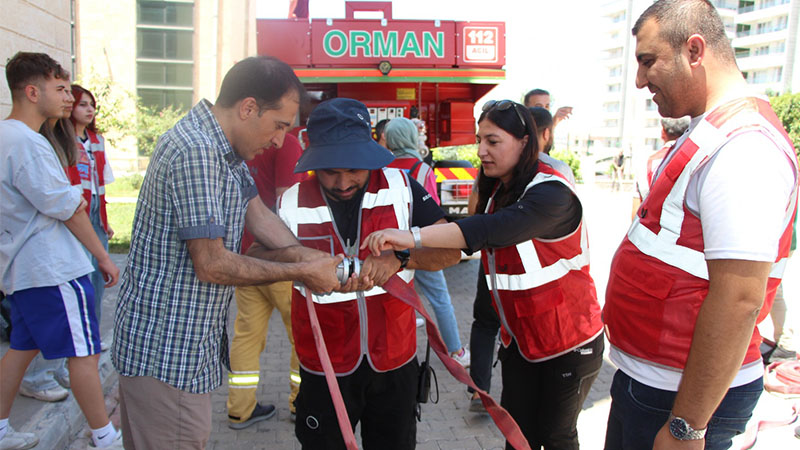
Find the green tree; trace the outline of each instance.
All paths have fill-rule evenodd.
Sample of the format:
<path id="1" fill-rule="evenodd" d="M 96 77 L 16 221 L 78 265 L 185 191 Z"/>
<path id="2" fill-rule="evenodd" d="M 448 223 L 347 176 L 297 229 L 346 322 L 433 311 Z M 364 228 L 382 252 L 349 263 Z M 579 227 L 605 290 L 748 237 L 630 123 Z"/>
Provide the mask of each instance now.
<path id="1" fill-rule="evenodd" d="M 794 144 L 795 150 L 800 156 L 800 93 L 793 94 L 791 93 L 786 93 L 782 95 L 769 97 L 773 109 L 782 122 L 784 127 Z"/>
<path id="2" fill-rule="evenodd" d="M 81 84 L 95 95 L 98 106 L 96 123 L 99 130 L 112 146 L 118 145 L 123 138 L 131 136 L 136 138 L 139 156 L 150 156 L 155 148 L 158 138 L 176 123 L 185 113 L 181 110 L 170 106 L 163 109 L 154 108 L 143 104 L 139 97 L 121 87 L 109 78 L 100 76 L 92 72 L 81 80 Z"/>
<path id="3" fill-rule="evenodd" d="M 137 127 L 134 134 L 137 140 L 139 154 L 143 156 L 151 156 L 154 150 L 160 136 L 175 125 L 180 118 L 186 113 L 182 110 L 169 106 L 163 109 L 159 109 L 143 105 L 140 101 L 137 104 Z"/>
<path id="4" fill-rule="evenodd" d="M 578 182 L 582 181 L 582 176 L 580 166 L 580 160 L 575 153 L 567 149 L 554 149 L 550 151 L 550 156 L 554 158 L 562 161 L 568 164 L 572 170 L 576 180 Z"/>

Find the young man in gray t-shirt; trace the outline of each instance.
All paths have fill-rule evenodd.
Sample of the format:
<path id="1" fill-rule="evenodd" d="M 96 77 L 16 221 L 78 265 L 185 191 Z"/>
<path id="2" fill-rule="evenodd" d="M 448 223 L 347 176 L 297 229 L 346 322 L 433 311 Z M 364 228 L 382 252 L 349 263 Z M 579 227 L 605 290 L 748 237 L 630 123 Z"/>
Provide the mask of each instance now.
<path id="1" fill-rule="evenodd" d="M 98 259 L 100 269 L 110 287 L 118 281 L 119 272 L 95 234 L 85 210 L 86 205 L 79 188 L 70 185 L 53 149 L 44 137 L 36 132 L 46 119 L 61 116 L 64 103 L 68 101 L 68 75 L 57 62 L 45 54 L 19 52 L 7 63 L 6 72 L 13 103 L 11 114 L 0 125 L 0 193 L 2 212 L 0 216 L 0 288 L 10 300 L 12 327 L 10 348 L 0 362 L 0 448 L 30 448 L 39 440 L 33 434 L 15 432 L 8 423 L 10 410 L 26 368 L 40 351 L 46 359 L 67 358 L 74 394 L 92 430 L 93 444 L 99 448 L 122 448 L 121 433 L 114 428 L 107 415 L 97 367 L 101 349 L 98 322 L 94 312 L 94 291 L 87 275 L 94 271 L 85 254 L 81 243 Z"/>

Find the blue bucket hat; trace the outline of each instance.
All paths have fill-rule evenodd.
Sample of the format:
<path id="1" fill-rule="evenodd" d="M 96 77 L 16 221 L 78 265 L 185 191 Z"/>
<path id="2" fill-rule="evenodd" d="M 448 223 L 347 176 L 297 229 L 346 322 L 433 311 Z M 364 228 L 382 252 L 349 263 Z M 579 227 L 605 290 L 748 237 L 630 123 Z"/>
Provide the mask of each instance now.
<path id="1" fill-rule="evenodd" d="M 310 145 L 300 157 L 295 168 L 294 173 L 323 169 L 359 169 L 374 170 L 383 168 L 394 160 L 393 154 L 377 143 L 372 137 L 369 113 L 365 105 L 357 100 L 346 98 L 334 98 L 321 103 L 313 110 L 309 117 L 307 129 Z"/>

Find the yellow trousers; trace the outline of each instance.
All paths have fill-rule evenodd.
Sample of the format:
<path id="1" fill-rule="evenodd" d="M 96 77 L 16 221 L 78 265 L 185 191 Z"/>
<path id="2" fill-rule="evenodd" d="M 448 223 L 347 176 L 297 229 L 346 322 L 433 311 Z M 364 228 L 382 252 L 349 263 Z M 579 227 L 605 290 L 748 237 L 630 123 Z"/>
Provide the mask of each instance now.
<path id="1" fill-rule="evenodd" d="M 260 355 L 265 350 L 269 320 L 274 309 L 280 311 L 291 346 L 291 354 L 289 380 L 290 384 L 289 406 L 291 413 L 295 412 L 294 401 L 298 393 L 300 384 L 299 363 L 295 350 L 291 327 L 291 282 L 279 282 L 260 286 L 238 287 L 235 291 L 237 314 L 234 326 L 234 335 L 231 346 L 230 355 L 231 370 L 228 381 L 229 386 L 227 405 L 229 419 L 233 422 L 242 422 L 250 418 L 257 402 L 256 393 L 259 384 L 260 364 Z"/>

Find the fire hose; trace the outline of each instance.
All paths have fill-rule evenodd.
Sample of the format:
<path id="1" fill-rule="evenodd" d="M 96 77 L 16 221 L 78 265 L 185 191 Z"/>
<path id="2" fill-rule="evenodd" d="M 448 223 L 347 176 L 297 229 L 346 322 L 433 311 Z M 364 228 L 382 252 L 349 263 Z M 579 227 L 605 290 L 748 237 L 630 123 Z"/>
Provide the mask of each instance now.
<path id="1" fill-rule="evenodd" d="M 431 347 L 453 377 L 477 392 L 485 408 L 509 443 L 515 448 L 521 450 L 530 450 L 530 446 L 517 424 L 507 411 L 503 408 L 485 391 L 477 387 L 465 368 L 450 356 L 436 326 L 422 304 L 415 290 L 394 274 L 382 287 L 385 291 L 413 308 L 425 318 L 427 336 Z M 324 340 L 310 290 L 306 289 L 306 303 L 317 350 L 324 372 L 336 413 L 339 425 L 346 447 L 350 450 L 358 449 L 352 426 L 349 419 Z M 337 275 L 343 285 L 352 273 L 357 273 L 361 262 L 356 258 L 346 258 L 337 268 Z"/>

